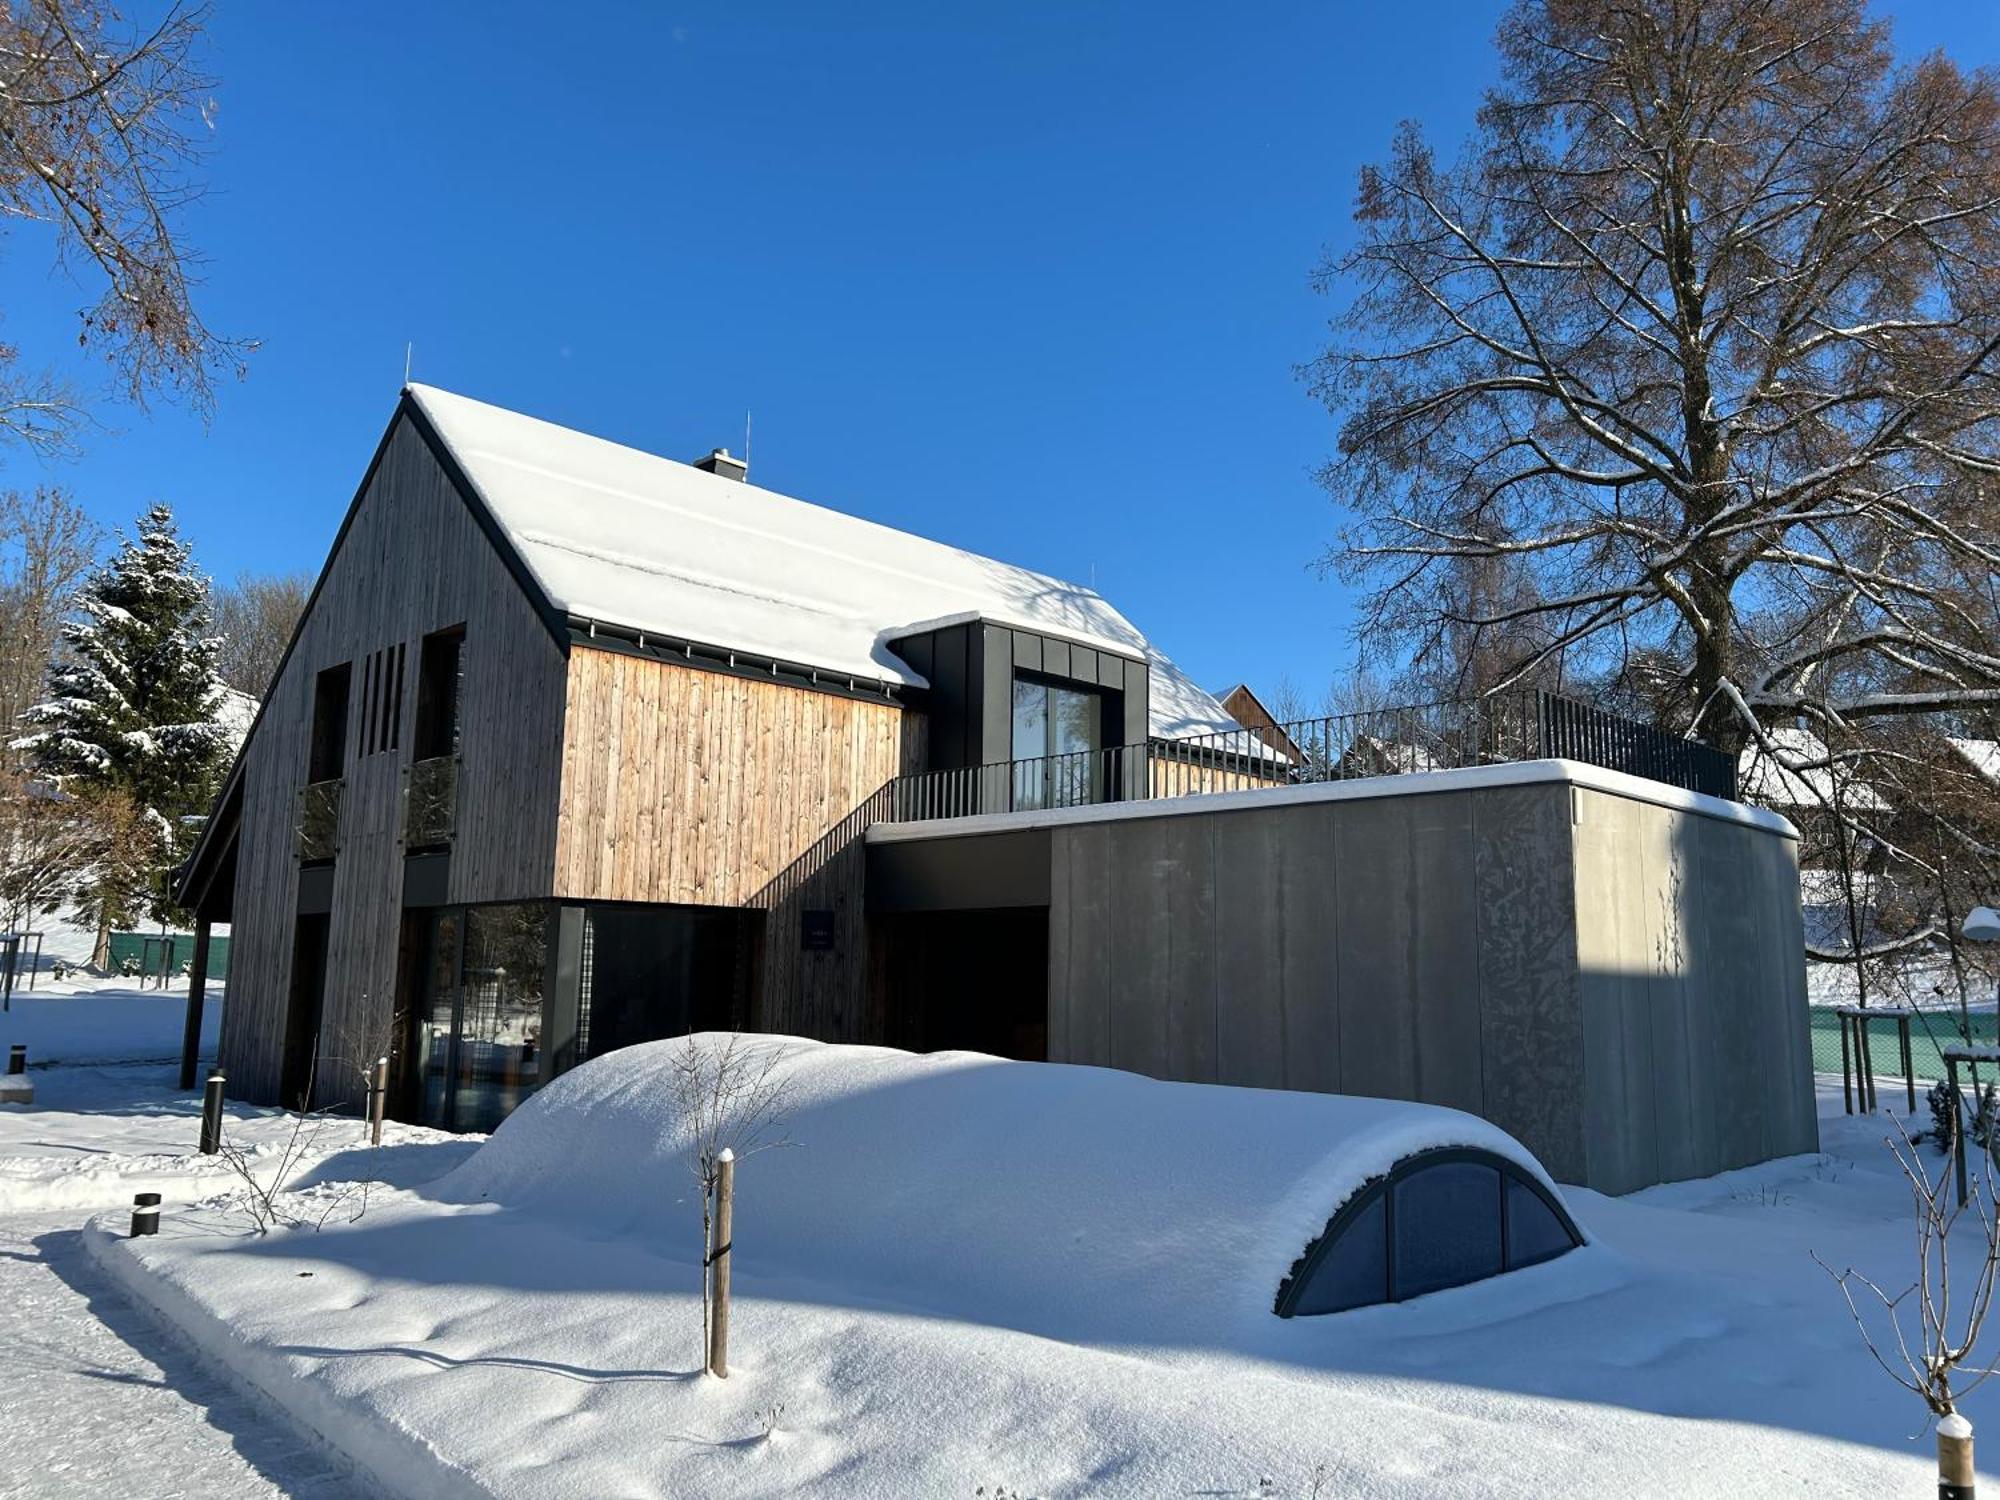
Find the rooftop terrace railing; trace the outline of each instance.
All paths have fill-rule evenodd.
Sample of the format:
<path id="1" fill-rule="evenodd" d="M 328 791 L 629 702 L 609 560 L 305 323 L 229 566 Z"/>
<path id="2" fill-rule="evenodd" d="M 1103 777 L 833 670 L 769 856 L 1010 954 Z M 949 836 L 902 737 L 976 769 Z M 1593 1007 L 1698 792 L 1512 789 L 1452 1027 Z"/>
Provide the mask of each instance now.
<path id="1" fill-rule="evenodd" d="M 883 820 L 905 821 L 1260 789 L 1555 758 L 1576 760 L 1733 801 L 1736 794 L 1736 761 L 1726 753 L 1550 692 L 1528 691 L 1471 701 L 1402 707 L 1187 736 L 1123 746 L 913 774 L 893 781 Z"/>

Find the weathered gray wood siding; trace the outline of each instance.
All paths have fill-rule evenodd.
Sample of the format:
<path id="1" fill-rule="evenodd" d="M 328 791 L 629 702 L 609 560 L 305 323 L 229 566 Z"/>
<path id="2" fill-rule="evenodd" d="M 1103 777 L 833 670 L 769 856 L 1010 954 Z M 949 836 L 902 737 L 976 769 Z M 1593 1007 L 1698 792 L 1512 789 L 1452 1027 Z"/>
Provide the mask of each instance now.
<path id="1" fill-rule="evenodd" d="M 451 859 L 450 900 L 477 902 L 547 897 L 552 891 L 565 691 L 565 654 L 409 418 L 398 417 L 248 748 L 229 989 L 220 1047 L 233 1096 L 275 1100 L 283 1045 L 299 875 L 294 838 L 295 805 L 306 776 L 315 677 L 321 669 L 353 661 L 340 854 L 335 864 L 320 1069 L 321 1093 L 338 1100 L 350 1083 L 330 1062 L 350 1039 L 377 1047 L 393 1008 L 402 896 L 402 778 L 414 738 L 420 641 L 425 634 L 464 623 L 458 832 Z M 356 756 L 364 657 L 398 642 L 406 645 L 396 749 Z"/>

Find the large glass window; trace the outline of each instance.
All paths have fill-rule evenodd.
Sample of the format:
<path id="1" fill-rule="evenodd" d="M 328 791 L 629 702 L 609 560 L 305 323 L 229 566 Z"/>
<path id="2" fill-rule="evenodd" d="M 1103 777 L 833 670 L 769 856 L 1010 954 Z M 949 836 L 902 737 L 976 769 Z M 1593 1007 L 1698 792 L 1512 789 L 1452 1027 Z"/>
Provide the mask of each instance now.
<path id="1" fill-rule="evenodd" d="M 461 1131 L 490 1131 L 542 1081 L 544 1062 L 541 1036 L 550 908 L 540 903 L 441 911 L 434 920 L 427 992 L 417 1023 L 424 1123 Z"/>
<path id="2" fill-rule="evenodd" d="M 731 1026 L 743 977 L 739 969 L 747 914 L 733 910 L 646 906 L 600 906 L 585 909 L 580 963 L 575 1057 L 580 1062 L 631 1044 Z"/>
<path id="3" fill-rule="evenodd" d="M 1330 1313 L 1387 1301 L 1393 1302 L 1465 1284 L 1554 1258 L 1581 1244 L 1581 1237 L 1558 1200 L 1522 1168 L 1488 1151 L 1453 1148 L 1420 1153 L 1397 1164 L 1386 1176 L 1368 1183 L 1336 1213 L 1323 1234 L 1309 1246 L 1279 1289 L 1275 1311 L 1285 1317 Z"/>
<path id="4" fill-rule="evenodd" d="M 1016 808 L 1071 806 L 1098 800 L 1096 789 L 1102 783 L 1103 697 L 1097 692 L 1018 677 L 1013 683 L 1013 801 Z"/>

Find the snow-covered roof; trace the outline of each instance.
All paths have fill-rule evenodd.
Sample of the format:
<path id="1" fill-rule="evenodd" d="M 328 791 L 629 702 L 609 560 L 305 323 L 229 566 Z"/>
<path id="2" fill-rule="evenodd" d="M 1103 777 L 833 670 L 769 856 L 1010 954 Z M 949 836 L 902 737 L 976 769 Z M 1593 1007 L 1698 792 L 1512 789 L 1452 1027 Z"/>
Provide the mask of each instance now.
<path id="1" fill-rule="evenodd" d="M 412 384 L 407 391 L 440 436 L 550 602 L 569 615 L 881 682 L 924 687 L 925 679 L 889 647 L 891 639 L 937 623 L 977 618 L 1030 630 L 1149 662 L 1152 734 L 1169 737 L 1234 729 L 1235 721 L 1094 590 L 429 386 Z"/>
<path id="2" fill-rule="evenodd" d="M 1982 777 L 1996 786 L 2000 786 L 2000 741 L 1955 737 L 1948 740 L 1955 751 Z"/>
<path id="3" fill-rule="evenodd" d="M 1774 755 L 1753 742 L 1740 753 L 1738 767 L 1739 796 L 1746 801 L 1773 808 L 1815 808 L 1833 805 L 1837 792 L 1840 805 L 1852 811 L 1886 811 L 1888 804 L 1871 785 L 1854 777 L 1850 767 L 1837 770 L 1829 764 L 1830 750 L 1818 736 L 1803 728 L 1783 727 L 1765 731 Z"/>
<path id="4" fill-rule="evenodd" d="M 769 1073 L 785 1090 L 772 1138 L 791 1144 L 747 1156 L 737 1178 L 745 1233 L 736 1249 L 738 1274 L 802 1274 L 825 1286 L 893 1288 L 899 1298 L 977 1320 L 1062 1326 L 1070 1337 L 1186 1338 L 1270 1323 L 1274 1295 L 1296 1259 L 1352 1193 L 1405 1157 L 1436 1146 L 1487 1148 L 1548 1181 L 1529 1153 L 1496 1125 L 1452 1109 L 1391 1100 L 1153 1080 L 1106 1068 L 1013 1062 L 964 1052 L 925 1055 L 780 1037 L 745 1037 L 736 1042 L 739 1079 Z M 688 1216 L 675 1190 L 632 1194 L 631 1183 L 682 1184 L 691 1127 L 676 1107 L 676 1064 L 693 1044 L 701 1076 L 713 1078 L 729 1036 L 713 1033 L 625 1048 L 557 1077 L 512 1114 L 474 1158 L 431 1191 L 446 1202 L 490 1203 L 590 1224 L 608 1237 L 656 1226 L 669 1239 L 687 1234 Z"/>

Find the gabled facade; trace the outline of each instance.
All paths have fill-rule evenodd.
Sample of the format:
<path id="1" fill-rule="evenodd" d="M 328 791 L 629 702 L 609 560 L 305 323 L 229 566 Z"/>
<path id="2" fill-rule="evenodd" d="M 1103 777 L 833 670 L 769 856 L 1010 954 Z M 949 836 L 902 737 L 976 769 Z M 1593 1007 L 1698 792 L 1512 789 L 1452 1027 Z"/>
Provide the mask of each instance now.
<path id="1" fill-rule="evenodd" d="M 872 801 L 898 776 L 933 769 L 980 769 L 1232 728 L 1230 719 L 1096 593 L 742 483 L 723 460 L 686 466 L 421 386 L 409 388 L 382 439 L 180 891 L 201 921 L 233 924 L 232 975 L 220 1054 L 234 1095 L 265 1101 L 353 1101 L 366 1062 L 390 1054 L 394 1113 L 459 1128 L 486 1128 L 547 1076 L 609 1047 L 702 1025 L 738 1025 L 863 1041 L 886 1036 L 885 999 L 870 973 L 858 837 Z M 1039 805 L 1074 788 L 1010 786 L 1001 771 L 1003 805 Z"/>

